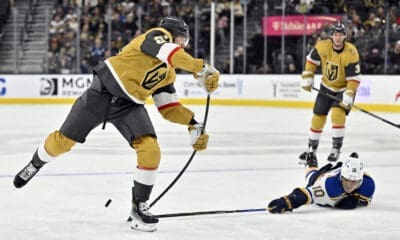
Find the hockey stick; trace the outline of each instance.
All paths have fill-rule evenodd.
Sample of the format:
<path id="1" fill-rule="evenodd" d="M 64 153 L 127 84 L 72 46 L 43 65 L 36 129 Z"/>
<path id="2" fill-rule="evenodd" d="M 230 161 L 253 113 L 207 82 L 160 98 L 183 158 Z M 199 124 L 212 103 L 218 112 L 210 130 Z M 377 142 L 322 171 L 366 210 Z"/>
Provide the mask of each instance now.
<path id="1" fill-rule="evenodd" d="M 182 169 L 178 174 L 173 180 L 165 189 L 160 195 L 153 200 L 149 206 L 150 208 L 155 204 L 170 190 L 183 174 L 186 170 L 192 161 L 197 152 L 198 151 L 194 150 L 186 163 Z M 205 113 L 203 121 L 203 128 L 202 133 L 204 133 L 208 117 L 209 108 L 210 102 L 210 93 L 208 93 L 206 103 Z M 129 216 L 127 220 L 129 223 L 132 219 L 131 216 Z"/>
<path id="2" fill-rule="evenodd" d="M 257 208 L 255 209 L 248 209 L 228 210 L 219 210 L 207 211 L 187 212 L 173 213 L 156 215 L 156 217 L 161 218 L 181 217 L 188 216 L 206 215 L 223 214 L 236 213 L 240 213 L 259 212 L 266 211 L 266 208 Z"/>
<path id="3" fill-rule="evenodd" d="M 160 195 L 155 199 L 154 198 L 153 202 L 148 206 L 151 207 L 160 200 L 179 179 L 183 174 L 186 170 L 187 168 L 190 164 L 197 152 L 195 149 L 189 159 L 185 165 L 175 178 Z M 210 93 L 208 93 L 207 98 L 206 105 L 205 114 L 203 122 L 203 128 L 201 133 L 203 134 L 204 133 L 208 117 L 209 108 L 210 102 Z"/>
<path id="4" fill-rule="evenodd" d="M 400 128 L 400 124 L 396 124 L 375 114 L 355 105 L 353 105 L 351 106 L 358 110 L 371 116 L 382 121 L 395 127 Z M 324 92 L 323 93 L 320 89 L 313 87 L 312 88 L 312 89 L 323 95 L 328 97 L 338 102 L 341 102 L 341 100 L 334 96 L 328 93 Z"/>

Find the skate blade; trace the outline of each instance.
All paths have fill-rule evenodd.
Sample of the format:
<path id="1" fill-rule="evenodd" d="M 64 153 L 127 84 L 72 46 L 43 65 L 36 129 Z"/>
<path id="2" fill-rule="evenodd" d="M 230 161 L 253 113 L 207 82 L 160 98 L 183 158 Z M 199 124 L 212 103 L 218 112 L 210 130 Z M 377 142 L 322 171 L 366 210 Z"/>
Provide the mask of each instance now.
<path id="1" fill-rule="evenodd" d="M 145 232 L 155 232 L 157 229 L 156 224 L 150 224 L 144 223 L 140 221 L 133 219 L 132 220 L 131 225 L 131 229 L 132 229 Z"/>

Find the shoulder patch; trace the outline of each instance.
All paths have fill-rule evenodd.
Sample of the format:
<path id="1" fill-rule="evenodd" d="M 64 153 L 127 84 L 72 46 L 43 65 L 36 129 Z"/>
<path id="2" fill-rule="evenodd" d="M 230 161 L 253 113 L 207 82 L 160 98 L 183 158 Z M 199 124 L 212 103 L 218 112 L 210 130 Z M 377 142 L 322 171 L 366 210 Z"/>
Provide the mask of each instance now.
<path id="1" fill-rule="evenodd" d="M 145 38 L 140 47 L 141 51 L 154 57 L 156 57 L 162 46 L 163 45 L 172 41 L 171 35 L 167 32 L 161 29 L 156 28 L 146 32 Z"/>

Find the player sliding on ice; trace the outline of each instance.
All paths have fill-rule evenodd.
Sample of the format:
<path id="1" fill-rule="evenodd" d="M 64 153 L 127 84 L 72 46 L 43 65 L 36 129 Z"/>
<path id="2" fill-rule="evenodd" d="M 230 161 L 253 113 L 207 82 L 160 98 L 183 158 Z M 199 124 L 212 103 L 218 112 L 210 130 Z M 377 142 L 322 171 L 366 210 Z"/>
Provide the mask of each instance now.
<path id="1" fill-rule="evenodd" d="M 330 163 L 318 169 L 317 164 L 315 159 L 311 157 L 307 158 L 306 177 L 307 186 L 295 188 L 290 194 L 271 201 L 268 205 L 268 211 L 272 213 L 283 213 L 300 207 L 307 204 L 314 204 L 322 206 L 328 206 L 343 209 L 353 209 L 359 206 L 367 206 L 372 199 L 375 189 L 374 181 L 369 175 L 364 172 L 364 167 L 363 162 L 359 158 L 357 153 L 352 153 L 347 159 L 334 165 Z"/>
<path id="2" fill-rule="evenodd" d="M 158 28 L 154 28 L 135 38 L 123 48 L 119 54 L 99 63 L 94 69 L 94 74 L 92 86 L 77 99 L 59 131 L 52 132 L 38 147 L 31 160 L 14 178 L 15 187 L 20 188 L 27 184 L 44 165 L 64 153 L 70 151 L 76 142 L 83 143 L 90 131 L 104 122 L 111 122 L 136 152 L 137 160 L 132 191 L 132 228 L 144 231 L 155 231 L 158 220 L 149 210 L 147 203 L 153 187 L 161 156 L 156 134 L 144 104 L 146 99 L 152 96 L 156 106 L 163 117 L 172 122 L 189 126 L 191 141 L 194 150 L 205 150 L 208 142 L 208 134 L 202 133 L 203 125 L 195 120 L 194 113 L 179 102 L 174 85 L 176 76 L 175 67 L 193 73 L 198 80 L 209 92 L 213 92 L 218 87 L 219 73 L 215 68 L 204 63 L 203 59 L 195 59 L 183 50 L 189 42 L 189 26 L 180 18 L 171 16 L 163 19 Z"/>

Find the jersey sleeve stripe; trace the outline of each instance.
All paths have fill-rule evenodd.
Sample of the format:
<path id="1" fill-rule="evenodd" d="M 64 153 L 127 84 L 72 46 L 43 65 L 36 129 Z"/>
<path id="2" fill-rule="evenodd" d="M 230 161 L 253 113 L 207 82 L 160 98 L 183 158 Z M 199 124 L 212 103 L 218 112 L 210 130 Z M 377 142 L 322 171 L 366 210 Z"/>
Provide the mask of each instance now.
<path id="1" fill-rule="evenodd" d="M 178 102 L 173 102 L 175 103 L 171 103 L 160 106 L 158 108 L 159 111 L 164 109 L 172 107 L 182 105 Z"/>
<path id="2" fill-rule="evenodd" d="M 170 61 L 174 53 L 176 53 L 181 47 L 176 44 L 172 43 L 166 43 L 162 45 L 159 51 L 156 56 L 156 57 L 162 61 L 167 63 L 172 66 L 171 62 Z"/>
<path id="3" fill-rule="evenodd" d="M 179 103 L 178 96 L 174 93 L 163 92 L 155 94 L 153 96 L 154 103 L 160 111 L 161 106 L 163 108 L 166 108 L 162 106 L 165 106 L 169 104 Z"/>
<path id="4" fill-rule="evenodd" d="M 172 60 L 171 62 L 172 57 L 175 53 L 181 49 L 181 47 L 177 47 L 173 50 L 172 51 L 169 55 L 167 59 L 169 65 L 173 67 Z"/>
<path id="5" fill-rule="evenodd" d="M 316 61 L 311 59 L 312 58 L 307 57 L 307 62 L 314 65 L 319 66 L 320 65 L 320 61 Z"/>
<path id="6" fill-rule="evenodd" d="M 362 82 L 361 81 L 361 79 L 360 75 L 355 75 L 357 76 L 350 76 L 346 77 L 346 80 L 349 81 L 354 81 L 358 83 Z"/>

